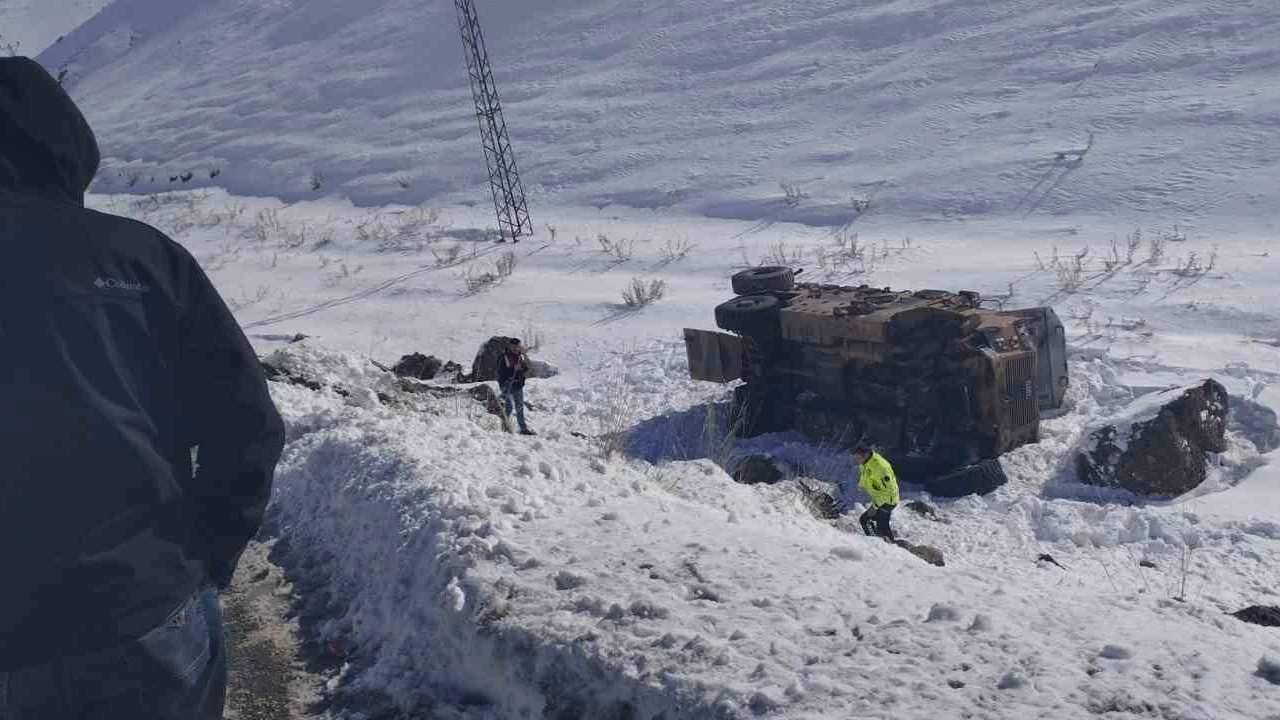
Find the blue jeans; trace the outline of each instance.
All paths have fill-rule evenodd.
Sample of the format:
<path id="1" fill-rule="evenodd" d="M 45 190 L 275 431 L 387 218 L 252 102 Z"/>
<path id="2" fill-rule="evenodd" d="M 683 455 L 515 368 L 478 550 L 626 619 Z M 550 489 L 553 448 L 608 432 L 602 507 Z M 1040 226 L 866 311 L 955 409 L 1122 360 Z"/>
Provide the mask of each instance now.
<path id="1" fill-rule="evenodd" d="M 525 415 L 523 387 L 509 387 L 503 393 L 503 398 L 506 416 L 510 417 L 513 413 L 516 415 L 518 426 L 521 431 L 526 431 L 527 427 Z"/>
<path id="2" fill-rule="evenodd" d="M 0 720 L 114 720 L 119 717 L 140 720 L 222 720 L 227 680 L 227 665 L 221 611 L 215 589 L 199 590 L 171 614 L 165 623 L 137 640 L 109 649 L 0 674 Z"/>

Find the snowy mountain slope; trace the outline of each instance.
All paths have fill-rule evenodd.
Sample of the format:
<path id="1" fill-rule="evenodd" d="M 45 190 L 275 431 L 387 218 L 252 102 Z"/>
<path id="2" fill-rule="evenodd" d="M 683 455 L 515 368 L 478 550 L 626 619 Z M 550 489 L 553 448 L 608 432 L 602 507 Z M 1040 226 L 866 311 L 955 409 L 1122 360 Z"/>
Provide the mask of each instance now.
<path id="1" fill-rule="evenodd" d="M 112 0 L 4 0 L 0 5 L 0 52 L 5 52 L 9 43 L 17 43 L 16 54 L 34 56 L 43 51 L 61 36 L 76 29 Z"/>
<path id="2" fill-rule="evenodd" d="M 1280 127 L 1273 29 L 1280 25 L 1280 6 L 1264 0 L 1095 0 L 1047 5 L 1035 0 L 694 1 L 682 0 L 492 0 L 478 4 L 518 157 L 536 204 L 676 206 L 709 216 L 832 224 L 857 216 L 850 198 L 870 198 L 876 213 L 913 218 L 1094 214 L 1167 224 L 1227 216 L 1261 219 L 1274 207 Z M 51 69 L 69 68 L 71 88 L 101 132 L 109 161 L 100 191 L 165 189 L 184 172 L 242 194 L 301 198 L 336 191 L 363 204 L 388 202 L 486 203 L 487 195 L 452 3 L 403 0 L 243 3 L 230 0 L 113 0 L 108 9 L 39 58 Z M 792 183 L 809 198 L 791 210 L 781 202 L 780 182 Z M 1081 164 L 1052 154 L 1089 144 L 1093 146 Z"/>
<path id="3" fill-rule="evenodd" d="M 199 257 L 260 349 L 270 353 L 298 332 L 313 336 L 276 359 L 353 391 L 350 397 L 274 386 L 291 433 L 274 504 L 288 569 L 351 662 L 330 692 L 381 691 L 407 707 L 426 696 L 438 717 L 633 716 L 924 717 L 1100 717 L 1257 718 L 1280 714 L 1258 662 L 1280 656 L 1275 631 L 1241 624 L 1225 614 L 1251 603 L 1277 604 L 1276 409 L 1280 408 L 1280 257 L 1273 250 L 1278 134 L 1274 3 L 1245 0 L 942 1 L 480 0 L 480 9 L 539 234 L 515 247 L 484 242 L 492 218 L 451 2 L 116 0 L 41 57 L 83 103 L 108 157 L 92 205 L 159 225 Z M 937 502 L 946 524 L 898 513 L 902 535 L 943 549 L 949 566 L 939 569 L 804 514 L 791 488 L 739 488 L 711 460 L 768 451 L 824 483 L 851 476 L 847 455 L 789 434 L 709 445 L 703 427 L 729 389 L 688 379 L 680 328 L 711 327 L 734 270 L 767 261 L 795 264 L 816 281 L 975 290 L 1015 307 L 1052 303 L 1068 325 L 1073 383 L 1067 408 L 1045 419 L 1040 441 L 1002 458 L 1011 483 L 989 497 Z M 1201 489 L 1173 503 L 1150 503 L 1076 484 L 1071 455 L 1083 429 L 1149 390 L 1196 382 L 1213 375 L 1233 396 L 1232 442 Z M 395 385 L 370 364 L 417 350 L 464 362 L 492 334 L 521 334 L 561 373 L 529 383 L 536 440 L 508 437 L 466 402 L 384 409 L 375 398 Z M 621 292 L 634 278 L 664 280 L 665 297 L 640 311 L 622 306 Z M 615 459 L 576 434 L 626 436 Z M 485 287 L 475 283 L 509 252 L 515 272 Z M 786 208 L 780 181 L 805 195 Z M 1090 147 L 1082 163 L 1053 153 Z M 929 499 L 906 477 L 906 499 Z M 153 194 L 205 184 L 213 191 Z M 1034 562 L 1047 551 L 1064 567 Z"/>

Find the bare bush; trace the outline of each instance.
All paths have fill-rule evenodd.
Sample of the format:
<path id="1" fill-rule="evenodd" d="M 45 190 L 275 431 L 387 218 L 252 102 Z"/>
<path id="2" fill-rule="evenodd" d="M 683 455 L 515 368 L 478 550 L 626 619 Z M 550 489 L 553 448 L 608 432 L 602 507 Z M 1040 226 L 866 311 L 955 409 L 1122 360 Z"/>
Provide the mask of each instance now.
<path id="1" fill-rule="evenodd" d="M 798 184 L 786 182 L 780 182 L 779 186 L 783 193 L 783 202 L 786 207 L 791 208 L 799 206 L 803 201 L 809 197 Z"/>
<path id="2" fill-rule="evenodd" d="M 464 274 L 463 279 L 467 295 L 474 295 L 485 291 L 500 284 L 514 273 L 517 263 L 515 252 L 506 252 L 501 255 L 493 265 L 477 271 L 474 265 L 469 267 Z"/>
<path id="3" fill-rule="evenodd" d="M 1148 321 L 1143 317 L 1121 317 L 1118 321 L 1113 318 L 1109 318 L 1108 324 L 1125 331 L 1134 332 L 1146 330 L 1148 326 Z"/>
<path id="4" fill-rule="evenodd" d="M 1089 249 L 1086 245 L 1068 261 L 1060 263 L 1056 269 L 1057 280 L 1060 289 L 1069 292 L 1078 290 L 1083 281 L 1084 265 L 1085 260 L 1089 253 Z"/>
<path id="5" fill-rule="evenodd" d="M 629 260 L 633 257 L 635 241 L 632 239 L 624 239 L 616 241 L 612 240 L 606 234 L 601 233 L 596 237 L 601 247 L 601 252 L 611 257 L 619 262 L 624 262 Z"/>
<path id="6" fill-rule="evenodd" d="M 678 239 L 668 238 L 665 243 L 662 249 L 662 258 L 665 263 L 672 263 L 683 259 L 688 256 L 695 247 L 687 238 L 682 237 Z"/>
<path id="7" fill-rule="evenodd" d="M 1156 278 L 1156 271 L 1147 270 L 1140 273 L 1134 290 L 1134 296 L 1139 295 L 1147 291 L 1151 283 Z"/>
<path id="8" fill-rule="evenodd" d="M 286 229 L 280 242 L 281 248 L 287 250 L 297 250 L 307 245 L 310 237 L 309 227 L 305 222 L 296 230 L 290 229 Z"/>
<path id="9" fill-rule="evenodd" d="M 380 248 L 392 241 L 393 233 L 381 215 L 376 215 L 357 223 L 355 232 L 357 240 L 362 243 L 370 243 Z"/>
<path id="10" fill-rule="evenodd" d="M 261 244 L 267 243 L 273 235 L 279 234 L 282 228 L 278 214 L 278 210 L 271 208 L 260 210 L 255 214 L 255 220 L 253 228 L 253 233 L 255 240 Z"/>
<path id="11" fill-rule="evenodd" d="M 517 264 L 517 257 L 514 252 L 509 251 L 502 254 L 495 263 L 495 271 L 500 279 L 505 279 L 510 277 L 515 271 Z"/>
<path id="12" fill-rule="evenodd" d="M 247 307 L 261 303 L 271 295 L 271 287 L 267 285 L 260 285 L 251 292 L 242 287 L 239 294 L 233 297 L 228 297 L 226 302 L 229 308 L 234 311 L 238 311 Z"/>
<path id="13" fill-rule="evenodd" d="M 660 279 L 651 280 L 647 282 L 639 278 L 633 278 L 629 287 L 624 289 L 622 295 L 625 306 L 630 309 L 637 310 L 647 306 L 663 298 L 665 294 L 665 281 Z"/>
<path id="14" fill-rule="evenodd" d="M 1140 228 L 1136 228 L 1133 233 L 1126 237 L 1126 254 L 1125 265 L 1132 265 L 1137 251 L 1142 246 L 1143 238 L 1143 234 Z"/>
<path id="15" fill-rule="evenodd" d="M 477 294 L 485 291 L 497 285 L 501 279 L 494 270 L 485 270 L 477 272 L 474 268 L 468 268 L 463 277 L 464 283 L 466 290 L 466 294 L 471 295 Z"/>
<path id="16" fill-rule="evenodd" d="M 1068 308 L 1068 314 L 1070 318 L 1082 322 L 1090 320 L 1095 310 L 1095 306 L 1091 304 L 1073 305 Z"/>
<path id="17" fill-rule="evenodd" d="M 889 255 L 888 240 L 884 241 L 882 253 L 878 253 L 876 247 L 862 243 L 858 233 L 853 230 L 851 225 L 846 225 L 836 230 L 832 237 L 835 242 L 835 249 L 829 249 L 820 246 L 815 252 L 818 267 L 827 271 L 829 275 L 859 275 L 872 272 L 879 261 Z M 904 238 L 900 252 L 905 252 L 909 245 L 909 239 Z"/>
<path id="18" fill-rule="evenodd" d="M 1166 239 L 1163 235 L 1157 234 L 1149 238 L 1147 264 L 1154 268 L 1159 266 L 1164 257 Z"/>
<path id="19" fill-rule="evenodd" d="M 543 347 L 545 341 L 545 337 L 544 333 L 536 328 L 531 322 L 527 322 L 522 332 L 522 343 L 528 353 L 533 354 Z"/>
<path id="20" fill-rule="evenodd" d="M 802 248 L 789 246 L 784 240 L 770 246 L 769 252 L 762 257 L 759 264 L 763 266 L 795 266 L 803 264 L 804 253 Z"/>
<path id="21" fill-rule="evenodd" d="M 1216 265 L 1217 255 L 1217 248 L 1215 247 L 1207 261 L 1202 262 L 1195 251 L 1191 252 L 1185 262 L 1180 263 L 1177 267 L 1172 270 L 1173 274 L 1183 279 L 1198 279 L 1210 273 Z"/>
<path id="22" fill-rule="evenodd" d="M 435 259 L 435 265 L 438 267 L 444 267 L 456 265 L 461 257 L 463 247 L 456 243 L 442 248 L 432 247 L 431 251 Z"/>
<path id="23" fill-rule="evenodd" d="M 1085 280 L 1084 273 L 1086 261 L 1090 251 L 1087 245 L 1078 252 L 1068 258 L 1062 257 L 1055 245 L 1051 258 L 1046 262 L 1037 252 L 1033 252 L 1039 271 L 1053 272 L 1056 278 L 1056 284 L 1059 292 L 1067 294 L 1073 293 L 1078 290 Z"/>
<path id="24" fill-rule="evenodd" d="M 412 178 L 407 175 L 396 175 L 393 180 L 398 187 L 403 190 L 407 190 L 411 188 L 412 184 Z"/>
<path id="25" fill-rule="evenodd" d="M 317 170 L 312 173 L 310 180 L 310 189 L 314 192 L 318 192 L 323 189 L 325 178 L 324 174 L 321 171 Z"/>

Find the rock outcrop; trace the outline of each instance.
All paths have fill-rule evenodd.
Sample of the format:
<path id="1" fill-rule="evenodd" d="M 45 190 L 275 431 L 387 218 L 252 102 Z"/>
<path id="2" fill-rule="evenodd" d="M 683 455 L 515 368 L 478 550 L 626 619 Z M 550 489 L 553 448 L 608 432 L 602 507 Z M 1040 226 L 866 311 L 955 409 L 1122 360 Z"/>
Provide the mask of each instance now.
<path id="1" fill-rule="evenodd" d="M 783 473 L 768 455 L 751 455 L 742 459 L 735 465 L 731 475 L 736 482 L 744 484 L 773 484 L 782 479 Z"/>
<path id="2" fill-rule="evenodd" d="M 436 378 L 444 366 L 445 362 L 432 355 L 428 356 L 420 353 L 414 353 L 402 357 L 390 370 L 398 376 L 422 380 L 430 380 Z"/>
<path id="3" fill-rule="evenodd" d="M 1224 452 L 1229 400 L 1226 389 L 1213 379 L 1199 386 L 1158 392 L 1140 398 L 1121 416 L 1087 433 L 1084 445 L 1076 457 L 1080 480 L 1089 484 L 1122 488 L 1144 496 L 1171 497 L 1183 494 L 1198 486 L 1206 477 L 1207 452 Z"/>

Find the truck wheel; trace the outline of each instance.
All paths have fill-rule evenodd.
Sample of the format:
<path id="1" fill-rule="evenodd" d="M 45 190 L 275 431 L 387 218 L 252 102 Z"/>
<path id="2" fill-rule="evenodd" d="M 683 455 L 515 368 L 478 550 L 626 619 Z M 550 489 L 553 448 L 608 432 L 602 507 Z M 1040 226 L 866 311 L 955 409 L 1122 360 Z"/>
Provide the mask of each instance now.
<path id="1" fill-rule="evenodd" d="M 762 292 L 777 291 L 791 291 L 795 285 L 794 273 L 791 268 L 783 266 L 762 266 L 738 272 L 732 276 L 731 281 L 733 292 L 738 295 L 749 295 Z"/>
<path id="2" fill-rule="evenodd" d="M 743 334 L 762 334 L 766 335 L 775 333 L 780 309 L 780 301 L 772 295 L 752 295 L 729 300 L 715 308 L 716 325 L 722 329 Z"/>
<path id="3" fill-rule="evenodd" d="M 998 459 L 988 459 L 961 468 L 945 475 L 937 477 L 926 483 L 926 487 L 931 494 L 942 497 L 961 497 L 973 494 L 984 495 L 993 491 L 1007 482 L 1007 478 Z"/>

